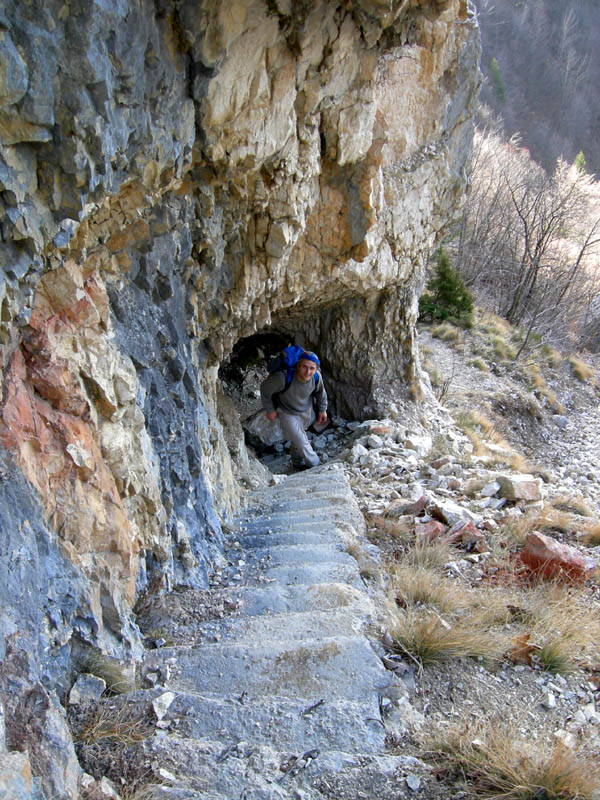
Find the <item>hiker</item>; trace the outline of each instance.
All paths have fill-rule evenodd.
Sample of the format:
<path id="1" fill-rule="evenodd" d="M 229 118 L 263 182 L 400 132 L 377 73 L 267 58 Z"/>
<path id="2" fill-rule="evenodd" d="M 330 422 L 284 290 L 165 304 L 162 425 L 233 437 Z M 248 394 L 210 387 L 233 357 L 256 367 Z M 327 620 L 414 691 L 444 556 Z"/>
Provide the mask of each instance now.
<path id="1" fill-rule="evenodd" d="M 279 419 L 284 435 L 291 443 L 291 457 L 293 466 L 300 470 L 318 465 L 320 461 L 309 441 L 305 432 L 313 423 L 318 433 L 328 425 L 327 410 L 327 396 L 319 370 L 320 362 L 315 353 L 293 346 L 285 349 L 283 359 L 275 360 L 275 367 L 270 367 L 270 374 L 262 383 L 260 389 L 263 407 L 269 420 Z M 296 358 L 297 362 L 289 364 Z M 280 365 L 282 369 L 275 369 Z"/>

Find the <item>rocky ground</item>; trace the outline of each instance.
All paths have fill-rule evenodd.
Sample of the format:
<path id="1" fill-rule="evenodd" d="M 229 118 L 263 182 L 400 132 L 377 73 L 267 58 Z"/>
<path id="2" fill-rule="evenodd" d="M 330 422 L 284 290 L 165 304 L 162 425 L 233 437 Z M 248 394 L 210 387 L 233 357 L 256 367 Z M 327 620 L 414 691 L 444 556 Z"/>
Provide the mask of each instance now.
<path id="1" fill-rule="evenodd" d="M 137 610 L 149 650 L 143 673 L 145 691 L 125 701 L 149 709 L 150 733 L 141 732 L 144 744 L 105 750 L 95 745 L 79 751 L 86 769 L 97 777 L 140 779 L 139 767 L 166 783 L 159 797 L 214 797 L 211 793 L 190 794 L 190 786 L 209 785 L 218 763 L 222 791 L 235 786 L 238 797 L 295 797 L 301 800 L 417 797 L 446 800 L 473 796 L 482 779 L 439 754 L 456 735 L 466 739 L 475 753 L 484 751 L 490 730 L 523 751 L 516 778 L 529 762 L 525 753 L 549 752 L 558 745 L 582 760 L 580 769 L 594 771 L 600 751 L 600 546 L 597 523 L 600 493 L 596 470 L 600 426 L 596 416 L 597 396 L 592 381 L 578 385 L 562 363 L 550 377 L 557 398 L 549 408 L 522 381 L 499 366 L 484 372 L 470 363 L 471 356 L 424 330 L 420 333 L 424 358 L 435 365 L 437 386 L 443 386 L 443 407 L 424 406 L 419 423 L 404 417 L 358 422 L 334 417 L 325 432 L 309 434 L 324 463 L 315 470 L 294 474 L 284 442 L 259 445 L 253 425 L 249 435 L 263 464 L 272 471 L 272 489 L 295 515 L 286 521 L 275 513 L 266 536 L 230 531 L 226 563 L 214 575 L 211 591 L 174 593 Z M 351 691 L 343 666 L 337 677 L 318 665 L 317 651 L 339 628 L 336 609 L 328 605 L 321 624 L 305 615 L 306 589 L 289 605 L 289 575 L 278 562 L 295 533 L 287 528 L 300 525 L 299 481 L 312 480 L 306 499 L 321 497 L 313 533 L 302 533 L 305 572 L 321 567 L 316 556 L 332 546 L 318 538 L 325 534 L 323 514 L 336 513 L 333 488 L 342 472 L 366 521 L 366 536 L 345 541 L 340 555 L 353 590 L 368 595 L 371 606 L 366 663 L 390 676 L 390 692 L 381 691 L 377 715 L 385 721 L 369 756 L 349 719 L 329 719 L 319 734 L 332 753 L 296 752 L 302 737 L 286 727 L 295 717 L 291 706 L 310 702 L 303 683 L 308 673 L 300 667 L 297 690 L 286 680 L 289 712 L 279 710 L 271 683 L 283 655 L 258 651 L 263 645 L 302 652 L 316 662 L 309 672 L 323 679 L 322 694 Z M 461 652 L 426 665 L 397 637 L 412 612 L 422 613 L 443 632 L 461 628 L 461 616 L 424 601 L 405 601 L 403 579 L 394 573 L 407 565 L 416 551 L 435 553 L 439 544 L 447 548 L 434 576 L 448 595 L 479 598 L 481 607 L 500 605 L 506 614 L 489 632 L 507 644 L 492 656 Z M 591 631 L 567 666 L 548 670 L 537 638 L 522 625 L 531 569 L 551 558 L 556 579 L 569 581 L 573 618 L 550 618 L 548 635 L 569 638 L 578 626 Z M 229 391 L 246 423 L 256 413 L 261 370 L 252 367 Z M 255 729 L 248 731 L 228 706 L 227 691 L 243 705 L 249 680 L 254 694 L 266 697 L 251 708 Z M 475 410 L 493 420 L 496 436 L 472 437 L 455 421 Z M 250 617 L 264 612 L 243 599 L 246 592 L 288 597 L 271 608 L 262 628 Z M 591 775 L 592 791 L 551 795 L 535 788 L 513 797 L 539 799 L 550 797 L 599 799 L 600 773 Z M 242 645 L 265 674 L 234 673 L 232 658 Z M 195 707 L 194 692 L 215 690 L 224 694 L 208 717 L 207 705 Z M 249 745 L 267 723 L 264 744 Z M 273 627 L 282 611 L 292 612 L 279 628 Z M 297 619 L 309 627 L 293 633 Z M 342 702 L 367 702 L 367 695 Z M 159 707 L 166 696 L 171 710 Z M 541 535 L 525 538 L 536 527 Z M 346 537 L 344 524 L 335 535 Z M 73 711 L 74 727 L 82 723 Z"/>
<path id="2" fill-rule="evenodd" d="M 425 510 L 411 512 L 423 525 L 440 518 L 450 526 L 460 518 L 471 519 L 485 538 L 477 552 L 459 554 L 447 566 L 446 575 L 469 590 L 489 578 L 486 563 L 505 523 L 558 497 L 580 502 L 595 524 L 600 512 L 600 424 L 597 391 L 592 381 L 582 382 L 575 377 L 565 359 L 545 375 L 558 403 L 552 407 L 517 375 L 494 363 L 488 372 L 474 366 L 468 349 L 432 336 L 430 328 L 422 328 L 420 337 L 423 360 L 435 365 L 437 384 L 443 388 L 442 408 L 423 416 L 421 428 L 408 428 L 398 420 L 371 421 L 361 425 L 335 418 L 329 429 L 320 435 L 310 434 L 323 461 L 343 465 L 365 517 L 370 523 L 394 515 L 393 508 L 428 498 Z M 405 657 L 402 668 L 411 704 L 425 718 L 421 733 L 389 740 L 390 751 L 413 755 L 427 765 L 415 781 L 414 794 L 434 798 L 459 798 L 469 794 L 455 771 L 434 767 L 426 742 L 428 732 L 458 725 L 490 723 L 509 727 L 516 739 L 553 746 L 560 740 L 574 746 L 583 743 L 598 757 L 600 753 L 600 664 L 597 651 L 593 667 L 559 674 L 542 670 L 539 665 L 505 660 L 493 667 L 476 659 L 462 658 L 421 669 Z M 540 488 L 539 499 L 502 501 L 502 491 L 465 492 L 470 483 L 483 489 L 498 478 L 498 473 L 517 474 L 502 458 L 502 447 L 526 457 Z M 490 450 L 479 457 L 455 419 L 473 409 L 492 419 L 496 430 L 504 439 L 500 446 L 489 441 Z M 367 580 L 379 589 L 385 581 L 380 567 L 393 557 L 398 543 L 371 525 L 371 538 L 379 551 L 357 554 Z M 580 529 L 546 532 L 595 564 L 600 564 L 599 538 L 588 541 Z M 278 444 L 260 458 L 275 474 L 291 471 L 284 445 Z M 597 618 L 600 593 L 597 575 L 585 586 Z M 429 514 L 435 505 L 442 514 Z"/>

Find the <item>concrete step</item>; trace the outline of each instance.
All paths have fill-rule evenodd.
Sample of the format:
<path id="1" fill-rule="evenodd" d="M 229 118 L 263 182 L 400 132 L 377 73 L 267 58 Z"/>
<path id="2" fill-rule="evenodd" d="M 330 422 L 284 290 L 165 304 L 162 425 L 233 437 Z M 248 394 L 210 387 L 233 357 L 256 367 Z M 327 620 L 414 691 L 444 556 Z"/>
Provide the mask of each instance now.
<path id="1" fill-rule="evenodd" d="M 261 565 L 267 567 L 324 563 L 336 563 L 350 566 L 356 566 L 356 560 L 346 552 L 341 544 L 333 542 L 325 542 L 317 544 L 304 544 L 304 543 L 274 546 L 243 551 L 238 558 L 245 561 L 247 566 Z"/>
<path id="2" fill-rule="evenodd" d="M 242 641 L 271 642 L 280 641 L 284 642 L 335 637 L 341 633 L 347 635 L 361 633 L 368 621 L 366 617 L 357 614 L 355 609 L 342 608 L 328 611 L 315 611 L 275 614 L 265 614 L 261 616 L 232 616 L 217 620 L 212 620 L 190 627 L 189 632 L 194 635 L 198 642 L 225 642 Z"/>
<path id="3" fill-rule="evenodd" d="M 323 751 L 316 747 L 305 750 L 297 748 L 284 753 L 265 746 L 255 745 L 247 741 L 233 741 L 226 745 L 206 740 L 178 738 L 175 746 L 170 737 L 149 739 L 143 748 L 145 757 L 159 763 L 174 776 L 180 785 L 185 784 L 191 791 L 216 793 L 232 799 L 246 797 L 256 800 L 278 800 L 297 796 L 308 797 L 312 800 L 323 798 L 379 798 L 393 800 L 410 795 L 405 778 L 409 774 L 427 777 L 432 769 L 420 761 L 410 757 L 367 754 L 352 754 L 342 751 Z M 296 795 L 297 790 L 303 790 L 302 795 Z"/>
<path id="4" fill-rule="evenodd" d="M 339 608 L 352 608 L 359 614 L 372 614 L 372 604 L 364 590 L 364 586 L 356 588 L 343 583 L 319 582 L 309 585 L 296 584 L 284 586 L 275 583 L 262 586 L 246 586 L 238 588 L 234 596 L 239 602 L 240 610 L 248 616 L 273 613 L 316 611 Z"/>
<path id="5" fill-rule="evenodd" d="M 295 533 L 320 534 L 327 538 L 332 534 L 338 536 L 348 536 L 349 529 L 355 531 L 355 526 L 341 520 L 334 520 L 324 521 L 318 518 L 302 519 L 297 514 L 291 518 L 283 514 L 281 520 L 275 522 L 271 521 L 254 520 L 234 529 L 229 539 L 240 541 L 245 537 L 281 534 L 291 532 Z"/>
<path id="6" fill-rule="evenodd" d="M 189 738 L 206 738 L 226 744 L 230 742 L 243 740 L 283 751 L 314 748 L 340 750 L 350 753 L 382 753 L 385 745 L 385 732 L 377 706 L 338 700 L 334 701 L 316 696 L 310 699 L 243 695 L 222 697 L 206 694 L 202 695 L 177 692 L 163 719 L 177 735 Z M 134 697 L 139 705 L 149 704 L 166 690 L 138 691 Z"/>
<path id="7" fill-rule="evenodd" d="M 338 528 L 324 530 L 320 527 L 312 526 L 306 529 L 295 527 L 291 525 L 286 530 L 267 533 L 254 534 L 231 537 L 228 543 L 227 555 L 230 556 L 237 551 L 242 551 L 298 544 L 315 545 L 327 543 L 336 544 L 334 543 L 344 544 L 348 537 Z M 239 542 L 239 547 L 233 546 L 233 541 Z"/>
<path id="8" fill-rule="evenodd" d="M 263 584 L 275 582 L 283 586 L 298 585 L 311 585 L 317 583 L 345 583 L 358 589 L 364 590 L 364 585 L 356 563 L 352 558 L 353 563 L 346 561 L 340 564 L 339 560 L 328 562 L 319 562 L 314 564 L 286 565 L 278 565 L 267 567 L 258 574 L 244 576 L 242 582 L 248 586 L 258 586 Z"/>
<path id="9" fill-rule="evenodd" d="M 163 784 L 145 784 L 144 789 L 145 795 L 152 800 L 232 800 L 228 795 L 210 793 L 196 790 L 189 786 L 181 785 L 170 786 Z"/>
<path id="10" fill-rule="evenodd" d="M 236 535 L 265 533 L 269 531 L 284 531 L 293 526 L 295 529 L 306 526 L 313 527 L 319 527 L 325 531 L 337 524 L 356 524 L 347 518 L 349 517 L 342 505 L 339 510 L 333 509 L 326 510 L 318 509 L 301 508 L 292 512 L 275 511 L 271 514 L 253 518 L 252 520 L 240 520 L 239 525 L 235 529 Z"/>
<path id="11" fill-rule="evenodd" d="M 364 636 L 338 636 L 326 639 L 307 639 L 297 643 L 276 642 L 268 643 L 221 643 L 179 648 L 163 648 L 145 653 L 144 671 L 159 671 L 165 677 L 168 664 L 170 673 L 164 682 L 165 687 L 181 692 L 222 694 L 226 695 L 247 693 L 251 695 L 292 697 L 309 699 L 322 696 L 329 700 L 337 699 L 365 703 L 371 716 L 378 697 L 378 691 L 390 683 L 390 676 Z"/>

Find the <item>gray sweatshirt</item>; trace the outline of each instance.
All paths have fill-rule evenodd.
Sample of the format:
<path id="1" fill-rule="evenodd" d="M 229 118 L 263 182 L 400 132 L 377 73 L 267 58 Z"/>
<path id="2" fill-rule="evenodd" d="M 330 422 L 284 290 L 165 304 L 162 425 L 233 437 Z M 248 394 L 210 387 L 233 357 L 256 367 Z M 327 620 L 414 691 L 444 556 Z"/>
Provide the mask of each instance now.
<path id="1" fill-rule="evenodd" d="M 295 374 L 289 388 L 279 397 L 279 407 L 288 413 L 300 415 L 311 408 L 312 396 L 315 386 L 314 377 L 304 385 Z M 282 371 L 270 374 L 262 383 L 260 389 L 263 408 L 268 413 L 275 410 L 272 395 L 285 389 L 286 374 Z M 315 395 L 317 414 L 327 411 L 327 396 L 321 375 L 319 375 L 318 385 Z"/>

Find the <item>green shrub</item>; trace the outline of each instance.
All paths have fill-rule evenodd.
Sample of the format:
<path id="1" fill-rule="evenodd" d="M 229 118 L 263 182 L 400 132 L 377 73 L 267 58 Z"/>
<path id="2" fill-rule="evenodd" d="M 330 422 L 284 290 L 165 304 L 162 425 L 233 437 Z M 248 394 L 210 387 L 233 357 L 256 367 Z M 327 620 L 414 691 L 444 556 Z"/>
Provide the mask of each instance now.
<path id="1" fill-rule="evenodd" d="M 499 102 L 503 103 L 505 98 L 505 87 L 501 76 L 500 69 L 497 59 L 493 57 L 490 63 L 490 75 L 495 88 L 496 94 Z"/>
<path id="2" fill-rule="evenodd" d="M 587 173 L 587 167 L 586 160 L 584 154 L 581 149 L 576 156 L 574 163 L 578 172 L 581 173 Z"/>
<path id="3" fill-rule="evenodd" d="M 435 273 L 427 283 L 427 291 L 420 298 L 419 312 L 422 319 L 439 320 L 448 320 L 466 327 L 471 327 L 473 323 L 473 298 L 457 271 L 452 268 L 448 257 L 441 246 L 437 252 L 437 260 Z"/>

